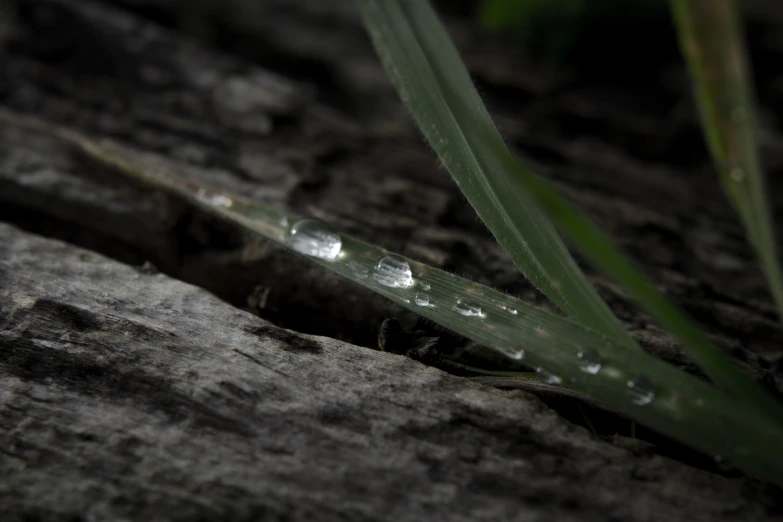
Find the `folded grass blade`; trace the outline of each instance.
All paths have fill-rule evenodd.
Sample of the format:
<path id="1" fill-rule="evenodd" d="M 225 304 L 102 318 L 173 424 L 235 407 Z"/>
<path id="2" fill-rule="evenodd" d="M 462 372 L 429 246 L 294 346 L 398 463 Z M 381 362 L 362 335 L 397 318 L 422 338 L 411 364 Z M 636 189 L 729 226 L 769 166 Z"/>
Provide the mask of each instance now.
<path id="1" fill-rule="evenodd" d="M 735 0 L 716 0 L 709 2 L 682 0 L 671 0 L 671 6 L 677 26 L 682 50 L 688 62 L 699 106 L 706 139 L 725 191 L 740 216 L 763 267 L 780 317 L 783 321 L 783 278 L 775 244 L 772 223 L 766 195 L 766 181 L 759 157 L 756 115 L 740 17 Z"/>

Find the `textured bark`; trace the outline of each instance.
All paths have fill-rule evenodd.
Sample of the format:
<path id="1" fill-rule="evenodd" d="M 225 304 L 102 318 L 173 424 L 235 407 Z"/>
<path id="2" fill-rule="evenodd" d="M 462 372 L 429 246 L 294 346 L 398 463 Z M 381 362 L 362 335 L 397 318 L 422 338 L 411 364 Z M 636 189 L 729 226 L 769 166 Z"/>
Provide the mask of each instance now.
<path id="1" fill-rule="evenodd" d="M 0 230 L 0 512 L 4 519 L 140 519 L 281 519 L 756 520 L 777 512 L 769 496 L 746 479 L 720 477 L 665 458 L 640 441 L 601 441 L 556 415 L 531 395 L 493 390 L 395 356 L 355 347 L 373 345 L 382 318 L 413 319 L 384 301 L 268 244 L 258 243 L 174 196 L 143 186 L 79 154 L 64 141 L 13 123 L 31 115 L 48 125 L 119 143 L 151 165 L 160 163 L 196 181 L 297 212 L 323 217 L 344 231 L 548 306 L 521 276 L 480 224 L 406 118 L 348 2 L 203 0 L 184 11 L 176 0 L 114 2 L 219 43 L 233 53 L 216 51 L 114 7 L 78 0 L 5 2 L 0 26 L 0 219 L 102 253 L 115 261 L 3 226 Z M 718 343 L 758 376 L 780 378 L 782 335 L 751 252 L 706 160 L 692 108 L 672 101 L 688 97 L 681 70 L 649 85 L 608 88 L 586 82 L 559 83 L 556 76 L 525 61 L 457 17 L 449 25 L 506 136 L 534 157 L 576 202 L 610 231 L 668 293 L 702 321 Z M 590 274 L 602 294 L 646 348 L 685 367 L 690 365 L 673 340 L 645 318 L 606 278 Z M 224 301 L 163 275 L 146 275 L 118 263 L 151 262 L 166 274 L 213 292 Z M 248 304 L 277 327 L 231 307 Z M 769 148 L 772 177 L 782 163 L 779 149 Z M 765 140 L 780 143 L 779 130 L 770 126 Z M 277 326 L 341 339 L 352 344 L 285 330 Z"/>

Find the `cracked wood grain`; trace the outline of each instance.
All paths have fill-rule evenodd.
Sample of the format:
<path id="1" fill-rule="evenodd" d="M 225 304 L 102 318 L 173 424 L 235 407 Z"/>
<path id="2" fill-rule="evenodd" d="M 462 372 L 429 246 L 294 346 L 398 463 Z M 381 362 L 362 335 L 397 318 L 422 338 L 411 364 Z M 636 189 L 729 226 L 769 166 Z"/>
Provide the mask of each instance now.
<path id="1" fill-rule="evenodd" d="M 587 430 L 570 424 L 530 395 L 485 387 L 395 355 L 362 348 L 330 339 L 286 331 L 228 305 L 205 291 L 159 274 L 151 275 L 87 251 L 0 224 L 0 474 L 0 509 L 4 520 L 142 519 L 161 520 L 225 519 L 348 520 L 682 520 L 756 520 L 765 513 L 763 494 L 748 495 L 750 482 L 709 474 L 657 455 L 644 448 L 629 449 L 593 438 Z"/>

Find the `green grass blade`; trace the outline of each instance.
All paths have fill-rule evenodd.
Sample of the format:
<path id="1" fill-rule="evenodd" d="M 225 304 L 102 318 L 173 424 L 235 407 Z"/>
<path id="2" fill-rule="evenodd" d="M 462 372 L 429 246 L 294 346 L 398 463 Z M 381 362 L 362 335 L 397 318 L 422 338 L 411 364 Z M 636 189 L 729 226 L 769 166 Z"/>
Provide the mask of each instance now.
<path id="1" fill-rule="evenodd" d="M 601 301 L 600 315 L 586 318 L 582 312 L 597 296 L 581 276 L 572 274 L 577 269 L 550 224 L 540 205 L 591 261 L 623 285 L 645 309 L 682 340 L 691 354 L 717 384 L 778 419 L 783 419 L 780 405 L 747 376 L 740 372 L 724 354 L 716 349 L 679 309 L 661 296 L 646 279 L 598 228 L 550 189 L 545 182 L 520 164 L 512 155 L 500 137 L 474 88 L 457 52 L 428 2 L 421 0 L 360 0 L 367 27 L 383 60 L 402 96 L 413 112 L 420 126 L 479 214 L 522 268 L 532 266 L 541 270 L 532 272 L 542 284 L 564 303 L 564 310 L 594 328 L 619 339 L 609 322 L 603 322 L 603 312 L 608 310 Z M 449 131 L 447 144 L 440 137 Z M 564 275 L 571 277 L 566 289 Z"/>
<path id="2" fill-rule="evenodd" d="M 488 136 L 499 148 L 505 146 L 474 87 L 460 58 L 428 2 L 424 0 L 359 0 L 365 23 L 386 68 L 405 102 L 410 108 L 422 131 L 477 213 L 527 278 L 567 314 L 629 346 L 636 346 L 620 323 L 584 277 L 549 221 L 532 196 L 510 180 L 513 176 L 495 155 L 479 144 L 481 136 Z"/>
<path id="3" fill-rule="evenodd" d="M 783 406 L 748 376 L 736 368 L 728 356 L 714 347 L 704 335 L 680 309 L 662 295 L 634 265 L 626 255 L 616 247 L 610 237 L 554 191 L 547 182 L 527 170 L 506 149 L 494 148 L 496 152 L 511 169 L 516 169 L 516 178 L 528 188 L 560 229 L 565 232 L 571 241 L 593 265 L 599 267 L 610 277 L 626 289 L 635 300 L 663 326 L 678 337 L 690 354 L 716 384 L 776 419 L 783 420 Z M 484 143 L 489 147 L 493 146 L 488 140 Z"/>
<path id="4" fill-rule="evenodd" d="M 724 189 L 741 218 L 751 242 L 755 248 L 768 281 L 781 320 L 783 320 L 783 281 L 766 194 L 766 181 L 759 157 L 756 114 L 739 12 L 734 0 L 715 0 L 707 3 L 687 0 L 671 0 L 671 6 L 679 33 L 680 45 L 688 63 L 695 89 L 707 142 Z"/>
<path id="5" fill-rule="evenodd" d="M 783 431 L 765 415 L 701 380 L 686 374 L 640 350 L 633 350 L 575 321 L 557 316 L 497 291 L 408 258 L 396 256 L 381 248 L 340 234 L 341 253 L 333 259 L 310 258 L 326 268 L 389 299 L 402 306 L 456 332 L 537 369 L 540 377 L 550 383 L 562 383 L 664 433 L 732 463 L 757 476 L 783 484 L 783 455 L 778 450 Z M 281 223 L 295 223 L 297 219 L 226 195 L 234 202 L 231 206 L 217 208 L 217 213 L 268 238 L 290 247 L 289 229 Z M 379 281 L 388 276 L 377 277 L 379 261 L 392 255 L 395 262 L 410 268 L 410 286 L 390 286 Z"/>

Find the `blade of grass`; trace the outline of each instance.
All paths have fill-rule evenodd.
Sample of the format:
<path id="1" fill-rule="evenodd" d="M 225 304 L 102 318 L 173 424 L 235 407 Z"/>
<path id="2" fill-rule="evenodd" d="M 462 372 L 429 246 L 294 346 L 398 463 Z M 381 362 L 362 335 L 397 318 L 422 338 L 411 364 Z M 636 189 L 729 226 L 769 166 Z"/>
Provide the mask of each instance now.
<path id="1" fill-rule="evenodd" d="M 717 350 L 678 308 L 662 297 L 601 230 L 550 189 L 547 183 L 518 162 L 500 137 L 483 105 L 451 40 L 427 0 L 360 0 L 366 24 L 380 55 L 405 101 L 411 109 L 424 132 L 447 124 L 453 143 L 439 143 L 438 132 L 429 139 L 480 215 L 513 257 L 515 240 L 527 245 L 531 233 L 545 230 L 546 234 L 537 237 L 537 249 L 527 248 L 520 263 L 534 263 L 548 267 L 563 266 L 571 260 L 539 206 L 543 206 L 549 215 L 590 261 L 626 287 L 642 306 L 683 341 L 691 354 L 718 385 L 747 400 L 751 407 L 760 408 L 776 419 L 783 419 L 780 405 L 746 375 L 739 371 L 723 353 Z M 594 293 L 587 295 L 576 276 L 567 296 L 578 295 L 580 306 L 587 306 Z M 599 317 L 587 322 L 579 313 L 574 316 L 596 329 L 615 336 L 606 323 L 596 324 Z M 459 155 L 476 163 L 468 169 L 454 158 Z M 511 231 L 511 220 L 517 218 L 518 227 Z M 459 181 L 464 178 L 469 181 L 467 190 Z M 608 310 L 602 301 L 602 310 Z"/>
<path id="2" fill-rule="evenodd" d="M 532 196 L 509 181 L 510 174 L 487 148 L 478 145 L 479 136 L 489 136 L 500 147 L 504 144 L 447 35 L 426 0 L 358 0 L 364 20 L 380 56 L 402 98 L 410 108 L 422 131 L 477 213 L 525 276 L 565 313 L 629 346 L 638 347 L 583 275 L 552 226 Z"/>
<path id="3" fill-rule="evenodd" d="M 548 377 L 548 383 L 561 383 L 667 435 L 678 439 L 700 450 L 727 460 L 752 475 L 783 485 L 783 453 L 778 451 L 783 429 L 754 408 L 750 408 L 706 382 L 680 371 L 640 350 L 628 350 L 626 346 L 575 321 L 557 316 L 495 290 L 415 261 L 397 256 L 396 261 L 410 267 L 410 282 L 400 286 L 389 286 L 387 276 L 378 272 L 379 260 L 391 254 L 387 250 L 330 230 L 340 241 L 339 253 L 323 257 L 309 256 L 312 261 L 437 323 L 473 340 L 526 363 Z M 77 133 L 29 118 L 0 111 L 0 122 L 57 137 L 109 169 L 176 194 L 203 210 L 213 213 L 254 234 L 290 248 L 297 242 L 290 232 L 298 222 L 295 216 L 205 187 L 167 168 L 161 160 L 135 152 L 108 140 L 95 141 Z M 415 297 L 422 292 L 427 292 L 428 302 L 424 305 Z"/>
<path id="4" fill-rule="evenodd" d="M 756 114 L 740 16 L 736 3 L 732 0 L 715 0 L 711 2 L 699 2 L 687 0 L 671 0 L 670 4 L 677 27 L 682 51 L 686 58 L 693 81 L 706 139 L 724 189 L 741 218 L 751 242 L 755 248 L 768 281 L 781 320 L 783 320 L 783 278 L 775 244 L 774 235 L 766 193 L 766 181 L 759 157 Z"/>
<path id="5" fill-rule="evenodd" d="M 561 197 L 543 180 L 520 165 L 507 149 L 494 149 L 511 168 L 516 168 L 517 176 L 536 197 L 551 218 L 585 257 L 628 291 L 634 299 L 664 327 L 679 338 L 691 355 L 715 383 L 748 402 L 750 406 L 761 409 L 773 418 L 783 421 L 783 406 L 749 377 L 738 369 L 724 353 L 716 349 L 685 313 L 662 295 L 634 265 L 624 253 L 616 247 L 610 237 Z M 487 141 L 487 147 L 493 146 Z"/>

